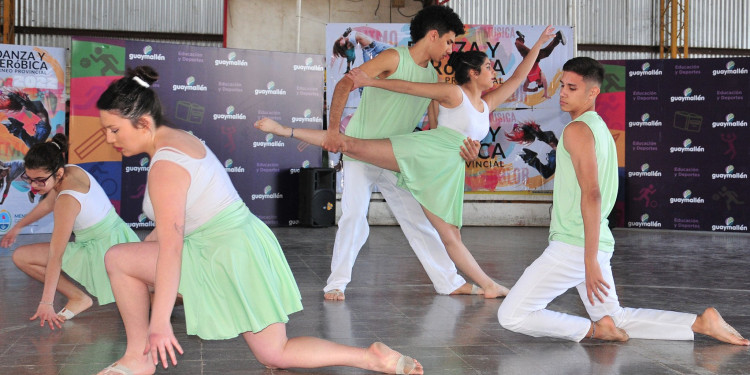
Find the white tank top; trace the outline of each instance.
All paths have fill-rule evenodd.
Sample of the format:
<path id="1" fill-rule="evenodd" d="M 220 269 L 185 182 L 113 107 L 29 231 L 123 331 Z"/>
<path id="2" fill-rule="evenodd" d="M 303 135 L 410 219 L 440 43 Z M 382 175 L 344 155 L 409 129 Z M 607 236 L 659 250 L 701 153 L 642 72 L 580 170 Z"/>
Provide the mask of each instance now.
<path id="1" fill-rule="evenodd" d="M 80 203 L 81 209 L 74 222 L 73 229 L 74 232 L 88 228 L 101 221 L 113 207 L 108 197 L 95 178 L 82 168 L 73 164 L 67 164 L 66 167 L 74 167 L 79 168 L 84 171 L 89 180 L 89 189 L 87 193 L 83 193 L 73 190 L 64 190 L 59 193 L 56 199 L 65 194 L 72 196 Z"/>
<path id="2" fill-rule="evenodd" d="M 212 218 L 221 211 L 233 203 L 241 199 L 233 185 L 226 170 L 209 148 L 204 145 L 207 154 L 201 159 L 193 158 L 174 148 L 166 147 L 157 150 L 151 160 L 150 167 L 160 160 L 170 161 L 184 168 L 190 175 L 190 185 L 187 192 L 185 223 L 185 235 L 189 234 Z M 143 211 L 152 221 L 155 217 L 153 207 L 148 191 L 148 183 L 143 203 Z"/>
<path id="3" fill-rule="evenodd" d="M 489 115 L 489 110 L 486 102 L 482 99 L 483 108 L 482 112 L 476 110 L 463 90 L 459 87 L 462 94 L 462 102 L 456 108 L 447 108 L 440 105 L 438 116 L 438 127 L 446 127 L 454 130 L 473 140 L 482 140 L 488 133 L 490 128 Z"/>

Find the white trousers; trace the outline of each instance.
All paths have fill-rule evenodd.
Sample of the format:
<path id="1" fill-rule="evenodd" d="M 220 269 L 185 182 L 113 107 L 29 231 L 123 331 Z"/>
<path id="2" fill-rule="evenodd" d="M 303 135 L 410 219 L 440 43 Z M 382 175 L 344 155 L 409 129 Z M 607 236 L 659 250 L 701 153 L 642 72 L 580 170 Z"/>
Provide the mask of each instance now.
<path id="1" fill-rule="evenodd" d="M 366 219 L 373 187 L 377 186 L 391 209 L 409 243 L 439 294 L 449 294 L 463 285 L 465 281 L 457 272 L 455 265 L 449 256 L 437 232 L 426 217 L 420 205 L 413 197 L 409 191 L 399 188 L 396 184 L 397 180 L 393 172 L 360 161 L 345 161 L 344 166 L 344 185 L 341 203 L 342 215 L 339 220 L 332 257 L 331 272 L 324 291 L 339 289 L 343 291 L 351 280 L 352 269 L 357 256 L 369 234 L 369 226 Z"/>
<path id="2" fill-rule="evenodd" d="M 592 321 L 597 321 L 606 316 L 611 316 L 617 327 L 624 329 L 631 338 L 675 340 L 693 340 L 692 326 L 697 316 L 693 314 L 647 309 L 624 308 L 620 306 L 616 292 L 610 264 L 612 253 L 599 251 L 598 259 L 604 280 L 610 285 L 607 296 L 603 296 L 604 304 L 595 298 L 595 305 L 591 305 L 587 297 L 585 279 L 584 248 L 556 241 L 552 241 L 541 256 L 534 261 L 524 272 L 501 305 L 498 311 L 499 322 L 506 329 L 536 337 L 552 337 L 578 341 L 582 340 L 588 332 Z M 545 309 L 548 303 L 572 287 L 576 287 L 591 320 Z"/>

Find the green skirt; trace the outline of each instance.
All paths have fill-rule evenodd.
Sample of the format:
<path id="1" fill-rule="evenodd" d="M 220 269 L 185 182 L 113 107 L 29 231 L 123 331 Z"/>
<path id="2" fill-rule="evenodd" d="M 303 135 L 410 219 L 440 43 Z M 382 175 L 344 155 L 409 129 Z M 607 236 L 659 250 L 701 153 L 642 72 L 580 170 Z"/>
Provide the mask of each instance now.
<path id="1" fill-rule="evenodd" d="M 184 242 L 179 292 L 183 297 L 187 333 L 197 335 L 203 339 L 229 339 L 247 331 L 258 332 L 272 324 L 281 322 L 286 323 L 290 314 L 302 310 L 301 296 L 295 280 L 276 237 L 266 225 L 250 212 L 242 201 L 229 206 L 207 222 L 185 237 Z"/>
<path id="2" fill-rule="evenodd" d="M 68 243 L 62 258 L 62 269 L 66 274 L 79 283 L 91 294 L 96 297 L 101 306 L 115 301 L 111 288 L 110 281 L 104 263 L 104 257 L 109 248 L 119 243 L 134 242 L 139 242 L 139 238 L 127 224 L 121 219 L 113 208 L 108 213 L 100 222 L 88 228 L 75 232 L 75 241 Z"/>
<path id="3" fill-rule="evenodd" d="M 462 217 L 465 177 L 465 163 L 460 154 L 460 149 L 465 138 L 460 132 L 444 127 L 439 127 L 435 129 L 390 137 L 394 154 L 401 172 L 397 174 L 399 186 L 409 190 L 418 202 L 428 210 L 448 223 L 460 228 L 462 224 Z"/>

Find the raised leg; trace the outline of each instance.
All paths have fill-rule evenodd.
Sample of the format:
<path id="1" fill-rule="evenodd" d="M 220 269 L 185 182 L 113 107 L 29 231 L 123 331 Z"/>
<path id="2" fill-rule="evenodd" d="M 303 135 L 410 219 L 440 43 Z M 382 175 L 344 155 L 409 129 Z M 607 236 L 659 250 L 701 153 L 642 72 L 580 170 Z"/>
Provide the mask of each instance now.
<path id="1" fill-rule="evenodd" d="M 553 38 L 548 44 L 548 45 L 541 49 L 538 55 L 537 60 L 538 61 L 545 58 L 549 56 L 557 45 L 560 44 L 561 40 L 561 33 L 560 35 Z"/>
<path id="2" fill-rule="evenodd" d="M 360 139 L 342 135 L 345 140 L 345 145 L 343 153 L 350 157 L 393 171 L 400 171 L 394 155 L 390 140 L 386 139 Z M 259 129 L 277 135 L 291 138 L 293 130 L 293 137 L 316 146 L 321 146 L 325 138 L 326 131 L 322 130 L 286 127 L 271 119 L 265 118 L 256 122 L 254 126 Z"/>
<path id="3" fill-rule="evenodd" d="M 515 41 L 515 45 L 522 57 L 524 57 L 529 53 L 530 49 L 525 45 L 524 40 L 523 38 L 517 38 Z"/>

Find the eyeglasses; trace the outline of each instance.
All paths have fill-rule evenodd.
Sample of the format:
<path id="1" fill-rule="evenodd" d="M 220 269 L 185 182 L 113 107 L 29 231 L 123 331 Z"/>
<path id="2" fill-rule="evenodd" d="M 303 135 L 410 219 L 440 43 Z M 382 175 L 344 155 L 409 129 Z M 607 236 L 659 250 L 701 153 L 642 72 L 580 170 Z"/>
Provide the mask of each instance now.
<path id="1" fill-rule="evenodd" d="M 45 178 L 36 178 L 32 179 L 25 172 L 19 177 L 25 182 L 26 182 L 30 184 L 34 184 L 40 186 L 45 185 L 46 183 L 55 173 L 50 174 L 50 175 Z"/>

